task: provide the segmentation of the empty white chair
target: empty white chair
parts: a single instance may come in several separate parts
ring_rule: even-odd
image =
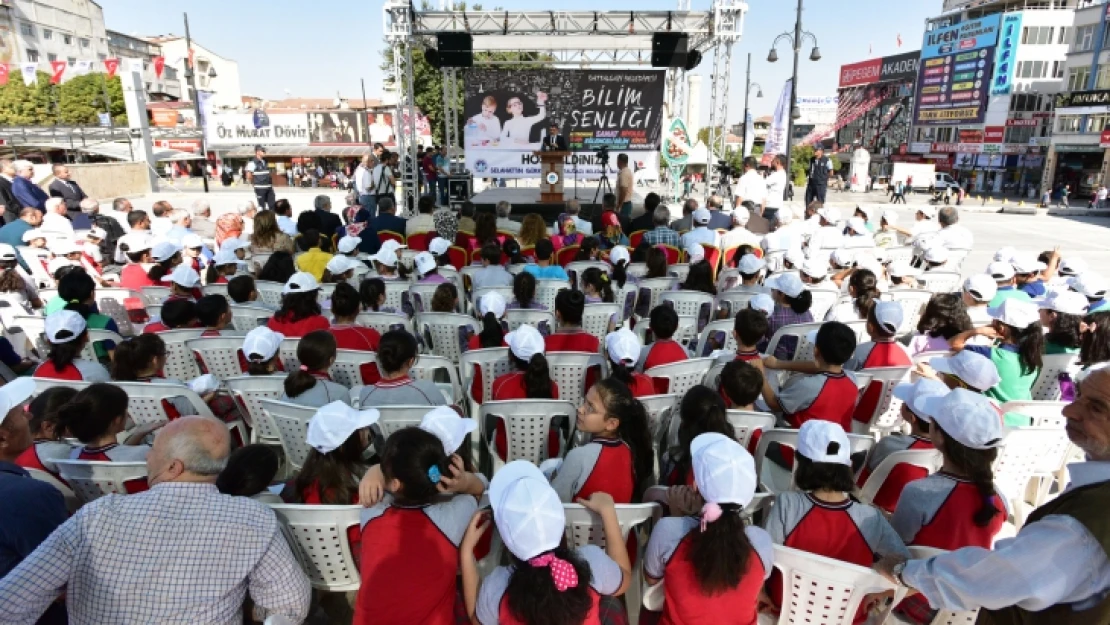
[[[664,431],[672,416],[674,408],[677,404],[681,396],[677,394],[663,394],[657,395],[646,396],[638,398],[648,414],[649,425],[653,434],[653,440],[658,440],[657,435],[659,432]]]
[[[1000,495],[1010,501],[1015,526],[1020,530],[1026,515],[1023,499],[1029,482],[1042,468],[1042,459],[1048,457],[1053,458],[1056,463],[1061,463],[1057,459],[1064,455],[1069,448],[1070,442],[1064,429],[1060,427],[1024,427],[1008,429],[993,466],[995,483]]]
[[[413,406],[377,406],[373,407],[380,412],[380,418],[376,425],[383,436],[387,438],[395,432],[403,428],[419,426],[423,418],[433,408],[427,405]]]
[[[734,290],[717,293],[716,302],[717,307],[725,310],[727,318],[731,321],[735,319],[736,314],[741,310],[748,307],[749,301],[759,293],[752,291],[738,291]]]
[[[694,355],[699,357],[708,356],[711,351],[710,347],[715,350],[728,350],[735,351],[738,345],[733,335],[734,319],[725,319],[710,322],[699,332],[698,341],[696,345]],[[715,342],[711,347],[709,342],[712,338]]]
[[[670,394],[682,395],[691,388],[701,383],[715,362],[715,358],[695,358],[657,366],[644,372],[648,377],[657,378],[665,378],[670,382],[667,391]]]
[[[534,327],[542,333],[547,334],[553,333],[556,328],[556,320],[554,314],[548,311],[520,309],[512,309],[505,312],[505,321],[508,325],[510,331],[514,331],[522,325],[530,325]]]
[[[463,397],[461,385],[459,379],[457,366],[447,358],[440,356],[428,354],[420,354],[409,371],[410,378],[432,382],[437,386],[449,404],[459,405]],[[448,382],[442,382],[441,377],[448,377]]]
[[[237,304],[230,304],[232,316],[232,328],[237,331],[243,332],[247,332],[259,326],[266,324],[273,314],[271,311],[260,307]]]
[[[417,334],[423,337],[431,353],[447,358],[453,363],[457,363],[462,352],[460,329],[466,328],[475,333],[481,332],[481,327],[473,317],[457,313],[424,313],[417,315],[415,322]]]
[[[920,275],[917,279],[923,286],[924,289],[935,293],[951,293],[959,290],[963,282],[961,274],[955,271],[929,271]]]
[[[240,357],[243,341],[242,337],[202,337],[185,340],[185,346],[204,366],[206,371],[222,381],[231,378],[243,375]]]
[[[861,604],[868,595],[892,592],[894,601],[873,618],[875,623],[884,623],[893,608],[906,594],[907,589],[887,580],[871,569],[779,545],[774,545],[774,567],[781,572],[783,583],[783,599],[777,625],[788,625],[810,623],[832,625],[851,625]]]
[[[575,422],[577,411],[574,403],[563,400],[536,400],[488,401],[481,405],[478,420],[481,436],[497,466],[502,464],[493,440],[494,425],[498,419],[504,423],[507,443],[504,462],[525,459],[537,464],[548,458],[549,433],[552,419],[558,417],[568,419],[571,423]]]
[[[881,250],[884,260],[894,263],[898,262],[909,263],[914,259],[915,249],[913,246],[901,246],[897,247],[889,247]]]
[[[268,306],[276,309],[280,308],[282,299],[282,290],[284,286],[282,283],[260,280],[256,280],[256,289],[262,302]]]
[[[285,375],[257,376],[244,375],[225,379],[224,383],[240,408],[251,429],[251,442],[280,446],[280,435],[276,426],[263,408],[261,399],[279,399],[284,392]]]
[[[149,305],[156,305],[160,307],[172,294],[172,289],[168,287],[151,286],[142,287],[141,292],[143,300]]]
[[[127,483],[136,480],[145,480],[147,476],[147,467],[145,462],[126,462],[67,460],[54,460],[60,475],[84,504],[108,494],[127,494]]]
[[[401,329],[412,333],[413,329],[411,321],[407,316],[401,313],[369,312],[362,312],[356,318],[356,324],[377,330],[380,334],[384,334],[389,331],[396,329]]]
[[[873,431],[880,438],[888,434],[899,427],[902,422],[900,410],[902,402],[893,397],[893,389],[898,384],[908,379],[910,367],[872,367],[856,373],[857,379],[862,375],[870,376],[869,384],[860,386],[864,394],[868,393],[871,388],[878,388],[878,399],[866,423],[853,419],[852,424],[853,432],[859,434],[866,434]]]
[[[282,365],[282,369],[287,372],[291,372],[297,370],[301,364],[297,355],[297,351],[299,344],[299,338],[284,338],[279,348],[279,355]]]
[[[689,318],[696,321],[702,318],[707,318],[711,317],[716,297],[707,293],[691,291],[668,291],[660,294],[659,303],[670,302],[676,313],[681,317]]]
[[[203,295],[221,295],[230,300],[228,297],[228,287],[227,283],[212,283],[202,286],[201,290]]]
[[[547,310],[554,311],[556,298],[559,292],[565,289],[570,289],[569,281],[560,280],[548,280],[537,280],[535,296],[536,301],[540,302],[545,306]]]
[[[655,308],[659,303],[662,293],[669,291],[679,282],[678,278],[670,277],[665,278],[657,278],[643,279],[636,285],[638,293],[636,308],[638,318],[644,318],[648,316],[651,310]]]
[[[748,449],[752,438],[756,432],[762,432],[773,429],[776,423],[775,416],[769,413],[739,410],[727,410],[726,416],[728,421],[734,429],[735,436],[740,445]]]
[[[582,329],[602,341],[608,333],[611,320],[616,319],[619,323],[623,316],[621,304],[617,303],[597,303],[593,304],[585,304],[582,322]]]
[[[300,556],[305,573],[314,589],[331,592],[345,592],[358,590],[361,579],[348,537],[348,528],[360,526],[362,505],[309,505],[269,504],[295,541],[291,546]]]
[[[165,420],[169,419],[165,403],[172,399],[183,398],[192,406],[192,414],[216,418],[208,405],[197,393],[187,386],[167,383],[123,382],[116,381],[111,383],[117,385],[129,395],[128,414],[137,425]],[[244,422],[240,419],[224,422],[229,430],[237,432],[241,441],[245,442],[249,437]]]
[[[26,353],[28,349],[34,349],[43,359],[50,350],[45,340],[45,318],[37,315],[14,315],[13,320],[14,325],[6,328],[8,334],[12,336],[13,346],[19,339],[17,335],[22,334],[28,347],[18,351]]]
[[[1055,401],[1060,400],[1061,392],[1058,379],[1061,374],[1066,372],[1075,362],[1078,354],[1042,354],[1042,366],[1031,389],[1032,400]]]
[[[164,377],[187,381],[200,376],[200,370],[193,352],[185,346],[185,341],[197,338],[205,331],[202,327],[195,329],[181,329],[159,332],[158,336],[164,341],[166,349],[166,359],[163,371]]]
[[[276,427],[281,445],[292,472],[298,472],[302,468],[311,448],[306,441],[309,420],[315,415],[317,409],[281,401],[266,399],[260,399],[260,404]]]
[[[573,406],[578,406],[584,398],[586,393],[586,379],[589,368],[597,366],[601,368],[598,380],[602,379],[607,373],[607,368],[603,359],[600,355],[581,352],[548,352],[546,356],[551,377],[558,386],[560,399],[570,402]]]
[[[906,464],[926,469],[930,475],[938,470],[943,462],[941,452],[935,449],[912,449],[893,452],[882,461],[869,476],[859,492],[860,501],[867,504],[872,504],[892,470],[899,464]]]
[[[459,369],[461,373],[463,390],[469,402],[471,416],[477,414],[480,402],[473,395],[473,381],[478,371],[481,375],[481,400],[486,401],[491,400],[493,381],[499,376],[513,372],[515,368],[509,357],[509,351],[507,347],[499,347],[473,350],[467,351],[460,356]]]
[[[812,302],[810,311],[814,319],[824,319],[828,312],[836,303],[840,296],[840,292],[834,289],[820,288],[809,289],[812,297]]]

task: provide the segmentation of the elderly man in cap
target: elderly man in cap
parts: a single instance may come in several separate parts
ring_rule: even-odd
[[[1035,510],[1015,537],[997,541],[992,550],[971,546],[926,559],[910,560],[887,556],[874,567],[886,577],[921,593],[934,609],[961,611],[981,608],[977,623],[1048,624],[1056,625],[1110,623],[1110,523],[1106,511],[1110,506],[1110,369],[1098,369],[1079,382],[1077,399],[1063,409],[1068,438],[1086,454],[1086,461],[1067,465],[1071,481],[1059,497]]]
[[[260,145],[255,145],[255,157],[247,163],[246,170],[250,177],[259,206],[273,210],[276,199],[273,189],[272,174],[265,160],[266,149]]]
[[[693,229],[683,235],[681,239],[683,248],[689,248],[698,244],[707,244],[717,246],[719,242],[719,237],[715,230],[709,229],[708,225],[711,220],[711,212],[706,208],[702,207],[695,210],[692,215]]]
[[[243,604],[248,592],[262,618],[270,615],[299,623],[307,617],[311,592],[309,582],[290,550],[274,512],[251,498],[225,496],[214,485],[230,454],[230,438],[225,424],[211,417],[184,416],[164,426],[156,436],[146,460],[150,490],[132,495],[107,495],[87,504],[58,528],[0,582],[0,611],[4,623],[31,625],[64,593],[71,623],[204,623],[230,625],[243,622]]]

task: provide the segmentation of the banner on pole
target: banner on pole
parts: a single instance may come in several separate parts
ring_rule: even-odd
[[[161,78],[163,73],[165,62],[165,56],[155,56],[153,59],[153,64],[155,73],[157,78]]]
[[[10,67],[8,63],[0,63],[0,86],[6,85],[9,79]]]
[[[33,62],[26,62],[21,64],[21,71],[24,82],[26,86],[31,86],[37,79],[37,63]]]
[[[110,58],[104,60],[104,63],[107,74],[107,78],[110,79],[114,77],[118,70],[120,62],[118,58]]]
[[[501,69],[473,69],[468,72],[464,105],[465,125],[463,135],[467,167],[477,176],[504,178],[527,178],[540,176],[539,158],[532,153],[539,150],[551,124],[556,124],[572,155],[566,159],[565,177],[595,178],[602,174],[599,152],[603,147],[609,149],[609,172],[615,172],[617,155],[626,152],[633,167],[658,168],[665,83],[665,71],[543,70],[514,71]]]
[[[751,155],[754,145],[755,134],[753,117],[750,111],[747,114],[745,122],[743,151],[742,156],[746,158]]]
[[[67,67],[67,61],[50,61],[51,71],[52,69],[51,81],[50,79],[51,84],[59,84],[62,80],[63,75]]]
[[[763,158],[764,164],[769,164],[772,157],[786,151],[788,118],[790,114],[790,103],[792,88],[792,82],[789,78],[784,84],[775,111],[772,124],[767,136]]]

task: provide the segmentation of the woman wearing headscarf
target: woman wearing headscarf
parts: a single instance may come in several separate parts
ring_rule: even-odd
[[[601,216],[602,232],[598,237],[601,249],[607,250],[619,245],[622,246],[630,246],[629,238],[623,233],[617,213],[612,211],[604,211]]]

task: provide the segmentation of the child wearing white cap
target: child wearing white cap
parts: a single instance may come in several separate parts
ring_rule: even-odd
[[[165,240],[154,242],[152,247],[150,260],[154,263],[146,273],[153,286],[165,286],[165,277],[171,274],[175,268],[183,263],[181,247],[175,243]]]
[[[185,264],[179,264],[168,274],[161,278],[163,285],[168,285],[171,292],[170,296],[163,301],[169,301],[177,299],[198,300],[202,295],[200,288],[200,276],[192,268]]]
[[[358,324],[357,319],[361,311],[361,301],[358,291],[350,283],[342,282],[336,285],[331,297],[331,311],[334,319],[329,331],[336,339],[337,349],[367,352],[377,352],[380,341],[380,333],[376,329]],[[363,363],[360,367],[364,383],[376,371],[376,366],[370,363]]]
[[[589,497],[597,491],[607,492],[618,503],[628,503],[641,500],[644,489],[654,482],[654,456],[647,414],[642,404],[633,397],[627,386],[611,378],[605,378],[591,387],[577,413],[576,430],[590,437],[589,443],[570,449],[552,481],[552,485],[563,502],[570,502]]]
[[[990,324],[991,320],[987,311],[991,302],[997,293],[997,285],[989,273],[971,275],[964,283],[961,293],[961,297],[967,308],[968,315],[973,325],[977,326]]]
[[[752,253],[746,253],[741,256],[738,252],[737,268],[740,274],[740,283],[736,285],[726,285],[726,290],[733,292],[769,293],[769,289],[762,284],[764,273],[768,264],[761,258]]]
[[[993,321],[990,326],[969,330],[958,335],[951,340],[952,349],[956,351],[966,350],[975,352],[987,357],[996,365],[1000,379],[999,384],[985,393],[1000,402],[1032,399],[1031,388],[1042,366],[1044,349],[1044,334],[1041,327],[1039,309],[1035,304],[1015,298],[1003,299],[1001,305],[988,309]],[[998,340],[996,346],[971,345],[968,340],[977,336],[984,336]]]
[[[298,369],[288,373],[284,383],[284,392],[280,400],[309,407],[321,407],[336,401],[351,405],[349,388],[331,380],[328,372],[336,357],[336,338],[328,331],[313,331],[300,338],[297,347],[297,358],[300,362]]]
[[[414,259],[414,265],[419,277],[418,283],[423,284],[437,284],[447,282],[447,278],[439,273],[439,269],[440,265],[437,261],[436,257],[429,252],[419,252]]]
[[[893,396],[903,402],[900,408],[900,415],[911,430],[908,434],[894,433],[881,439],[868,456],[867,463],[860,474],[857,484],[862,487],[875,469],[888,457],[895,452],[934,448],[930,435],[931,420],[928,416],[914,411],[914,402],[919,398],[947,395],[950,389],[937,379],[920,378],[913,383],[900,383],[893,389]],[[893,511],[906,484],[929,475],[929,471],[925,468],[906,463],[899,463],[893,467],[871,504],[888,513]]]
[[[643,397],[657,394],[653,380],[646,375],[635,371],[636,365],[641,353],[643,346],[637,335],[626,327],[606,335],[605,350],[609,361],[611,377],[627,386],[635,398]]]
[[[1080,327],[1088,306],[1088,300],[1080,294],[1069,290],[1048,292],[1046,297],[1038,304],[1041,325],[1045,330],[1045,354],[1073,354],[1079,352],[1080,342]]]
[[[19,265],[18,258],[14,248],[6,244],[0,244],[0,289],[5,295],[9,302],[24,304],[36,309],[41,308],[43,304],[39,297],[38,289],[35,285],[35,281],[28,276]],[[30,262],[37,262],[34,258]]]
[[[798,433],[794,478],[796,491],[779,492],[764,525],[774,543],[868,568],[881,556],[894,555],[908,558],[909,554],[903,542],[878,509],[858,502],[849,495],[855,487],[852,467],[850,441],[842,428],[828,421],[815,420],[804,423]],[[780,576],[776,573],[771,580],[769,594],[777,606],[783,599],[783,584]]]
[[[521,399],[559,399],[559,388],[551,377],[546,359],[544,338],[534,326],[521,324],[518,329],[505,335],[504,342],[508,345],[510,358],[516,371],[498,376],[493,382],[491,392],[491,400],[498,401]]]
[[[913,364],[912,358],[905,346],[895,340],[899,329],[903,321],[903,314],[901,303],[890,301],[874,301],[867,316],[866,329],[871,340],[857,345],[852,357],[843,367],[848,370],[863,371],[870,368],[903,367],[910,368]],[[853,418],[862,426],[870,423],[871,418],[882,398],[882,383],[872,382],[865,390],[856,406]]]
[[[363,458],[373,439],[372,427],[381,418],[377,409],[358,410],[338,400],[320,407],[308,423],[306,442],[310,448],[301,472],[283,489],[282,499],[288,503],[319,505],[349,505],[359,503],[359,484],[368,467]],[[356,528],[351,528],[356,530],[353,534],[352,555],[360,555],[357,545],[360,535]]]
[[[771,295],[775,302],[775,309],[769,319],[767,338],[769,339],[783,326],[802,323],[812,323],[814,319],[810,309],[812,305],[812,295],[795,273],[782,273],[771,276],[764,284],[771,289]],[[797,345],[797,337],[783,337],[776,346],[775,357],[786,360],[792,358]]]
[[[290,338],[298,338],[317,330],[327,330],[330,326],[328,319],[322,315],[322,310],[318,301],[319,286],[316,279],[310,274],[305,272],[298,272],[289,278],[282,289],[281,307],[270,319],[267,324],[271,329]]]
[[[951,389],[964,388],[979,393],[985,393],[999,383],[1000,377],[996,366],[989,357],[970,350],[965,350],[948,357],[935,357],[930,359],[928,363],[918,363],[913,372],[922,377],[938,379]]]
[[[146,286],[164,286],[149,278],[148,271],[153,260],[151,239],[142,232],[133,232],[120,238],[117,243],[119,252],[117,258],[127,263],[120,272],[120,287],[138,290]]]
[[[111,378],[108,371],[99,363],[78,358],[88,340],[87,322],[79,313],[71,310],[62,310],[46,316],[44,324],[45,328],[44,334],[49,346],[49,350],[46,360],[35,369],[32,377],[64,380],[94,382],[108,382]]]
[[[226,284],[238,272],[239,261],[233,252],[221,250],[215,254],[212,262],[208,265],[205,278],[207,284]],[[185,264],[192,271],[197,271],[192,265]]]
[[[761,528],[746,525],[741,513],[754,496],[758,480],[752,456],[727,434],[712,432],[698,435],[689,442],[692,480],[705,503],[697,516],[668,517],[659,521],[653,530],[645,553],[644,576],[649,586],[665,580],[662,623],[706,622],[719,623],[756,623],[764,583],[773,571],[773,543],[770,535]]]
[[[989,303],[990,307],[998,307],[1004,300],[1012,298],[1027,302],[1031,301],[1031,297],[1023,291],[1017,288],[1016,272],[1013,265],[1009,262],[1001,261],[996,261],[989,264],[986,273],[990,275],[996,285],[996,293]]]
[[[242,357],[246,363],[246,373],[251,376],[276,374],[281,368],[280,346],[285,337],[281,334],[274,332],[265,326],[259,326],[248,332],[244,339],[241,351]]]
[[[562,546],[565,528],[563,505],[538,468],[523,459],[503,466],[490,483],[489,496],[493,518],[502,541],[510,554],[509,565],[496,567],[479,585],[479,574],[474,550],[491,523],[487,515],[478,514],[471,520],[459,550],[464,602],[472,622],[488,625],[543,622],[567,624],[597,622],[599,604],[623,593],[631,581],[632,569],[624,544],[612,497],[600,492],[579,503],[599,516],[607,546],[605,551],[595,545],[572,549]]]
[[[402,248],[406,247],[391,239],[383,242],[378,252],[371,257],[376,272],[381,280],[408,280],[408,273],[404,266],[399,263]]]
[[[167,421],[153,421],[135,427],[123,442],[119,444],[119,435],[126,431],[128,399],[128,394],[115,384],[95,383],[81,390],[66,404],[60,407],[57,412],[58,426],[82,443],[71,451],[69,458],[75,460],[110,462],[145,462],[151,446],[141,443],[146,436],[165,425]],[[128,494],[147,490],[147,479],[141,478],[124,483]]]
[[[321,283],[332,284],[344,282],[348,282],[354,278],[356,268],[365,267],[362,262],[354,258],[343,255],[332,256],[333,258],[326,263]]]
[[[361,582],[354,608],[353,623],[371,623],[384,614],[393,623],[454,623],[454,609],[457,596],[457,574],[460,558],[460,545],[486,488],[483,481],[463,468],[461,459],[449,457],[444,451],[443,441],[419,427],[407,427],[395,432],[387,439],[381,452],[381,470],[387,494],[371,507],[363,509],[361,516],[361,560],[359,564]]]
[[[827,257],[830,250],[840,248],[843,240],[842,227],[838,225],[841,219],[839,208],[823,206],[817,209],[816,215],[820,225],[813,233],[806,244],[807,256],[812,259],[822,256]]]

